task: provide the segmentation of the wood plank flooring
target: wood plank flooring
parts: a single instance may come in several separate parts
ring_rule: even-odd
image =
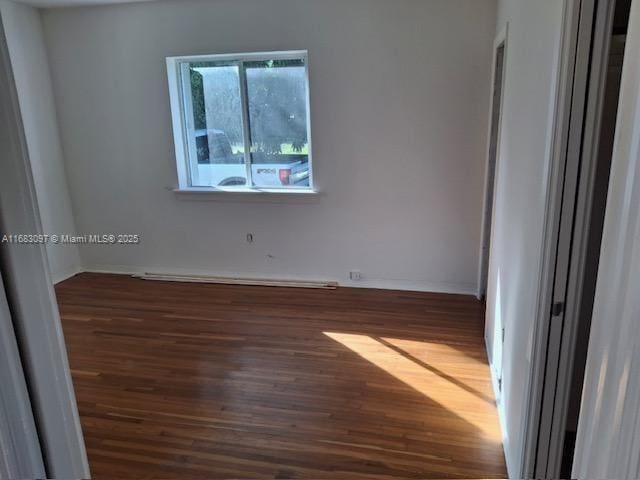
[[[497,417],[482,338],[482,305],[471,297],[448,295],[342,288],[334,291],[281,288],[150,282],[117,275],[81,274],[56,286],[70,362],[93,478],[282,478],[371,479],[412,478],[505,478],[506,474]]]

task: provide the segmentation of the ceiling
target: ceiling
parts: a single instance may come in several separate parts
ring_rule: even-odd
[[[101,5],[121,3],[127,3],[147,1],[153,1],[151,0],[12,0],[18,3],[26,4],[37,7],[46,8],[95,5]]]

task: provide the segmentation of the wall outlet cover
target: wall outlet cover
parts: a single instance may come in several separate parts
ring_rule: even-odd
[[[362,278],[362,273],[359,271],[351,271],[350,270],[349,275],[350,280],[357,281],[361,280]]]

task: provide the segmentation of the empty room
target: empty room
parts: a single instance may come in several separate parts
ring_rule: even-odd
[[[0,444],[6,452],[0,478],[302,478],[351,479],[556,477],[587,464],[591,444],[586,409],[596,397],[596,349],[586,348],[611,293],[595,281],[606,260],[606,238],[614,238],[614,224],[603,221],[622,177],[623,147],[612,147],[633,139],[615,126],[615,104],[621,95],[633,99],[632,80],[619,82],[627,31],[638,24],[629,1],[616,8],[589,0],[0,0],[0,98],[3,177],[0,181],[0,331],[5,339],[0,376],[14,387],[2,396],[0,422],[11,434]],[[586,185],[587,149],[573,148],[602,126],[612,145],[602,156],[600,191]],[[618,67],[608,118],[600,119],[603,87],[595,88],[595,72]],[[588,285],[589,314],[571,311],[573,285]],[[591,272],[575,272],[581,239],[591,238]],[[600,217],[591,234],[575,219]]]

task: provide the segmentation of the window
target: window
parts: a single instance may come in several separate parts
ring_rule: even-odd
[[[309,121],[309,96],[306,52],[280,52],[278,53],[199,56],[167,58],[167,63],[179,181],[180,189],[194,188],[227,191],[265,190],[312,191],[311,148]]]

